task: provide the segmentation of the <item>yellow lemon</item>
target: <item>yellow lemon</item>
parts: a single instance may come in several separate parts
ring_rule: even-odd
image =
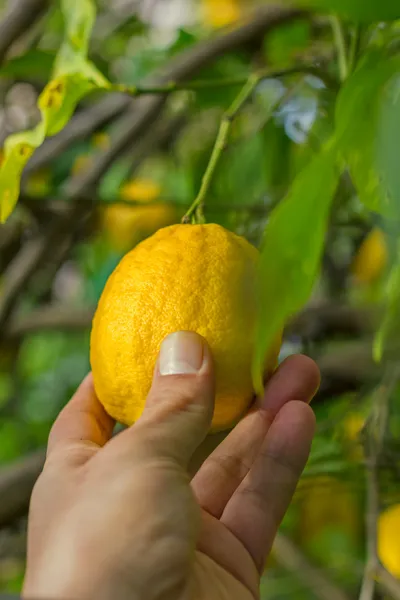
[[[121,189],[121,198],[126,201],[132,201],[146,203],[155,201],[160,196],[161,190],[160,185],[150,180],[142,179],[134,179],[124,185]]]
[[[376,228],[371,231],[362,244],[356,256],[352,266],[352,273],[357,284],[369,284],[375,282],[383,274],[388,262],[388,251],[387,244],[383,230]]]
[[[177,211],[171,204],[160,202],[155,202],[160,195],[161,189],[158,184],[148,180],[137,179],[129,182],[123,186],[120,193],[121,199],[127,202],[133,201],[141,205],[117,204],[106,207],[103,212],[102,223],[109,242],[115,250],[124,252],[132,248],[141,237],[151,235],[159,229],[172,224],[177,221]]]
[[[175,225],[162,229],[144,241],[124,257],[106,284],[95,315],[91,337],[91,362],[96,392],[108,413],[117,420],[127,425],[133,424],[141,415],[151,384],[156,361],[162,341],[171,333],[184,330],[196,332],[204,337],[210,345],[216,368],[216,397],[212,431],[228,429],[238,421],[252,402],[253,392],[251,373],[255,319],[255,285],[258,251],[244,239],[215,224],[202,225]],[[279,336],[267,360],[267,371],[275,370],[281,340]]]
[[[237,0],[203,0],[203,6],[204,22],[208,25],[215,28],[221,28],[233,24],[241,18],[242,12]]]
[[[381,561],[385,568],[395,577],[400,578],[400,505],[394,505],[380,515],[378,523],[378,553]]]

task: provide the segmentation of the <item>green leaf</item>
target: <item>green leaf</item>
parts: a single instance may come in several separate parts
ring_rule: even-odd
[[[11,59],[2,66],[0,70],[0,76],[26,80],[30,80],[37,77],[46,80],[50,78],[55,58],[54,53],[38,49],[33,49],[22,55]]]
[[[400,4],[395,0],[306,0],[302,0],[301,4],[306,6],[311,7],[325,11],[335,12],[342,16],[361,22],[388,21],[396,20],[400,18]]]
[[[339,147],[348,166],[354,183],[361,200],[370,210],[378,212],[387,212],[389,205],[388,190],[383,179],[382,162],[377,161],[377,138],[380,137],[379,131],[382,125],[380,108],[385,89],[388,83],[395,74],[400,72],[400,57],[396,56],[389,57],[379,52],[375,51],[365,57],[361,65],[343,87],[338,98],[336,110],[336,120],[337,136]]]
[[[297,54],[308,46],[311,32],[311,26],[309,21],[294,21],[293,23],[289,23],[278,28],[266,36],[264,44],[266,56],[266,59],[278,69],[288,67],[293,64],[293,60],[297,58]]]
[[[74,49],[76,53],[86,58],[88,54],[91,33],[95,22],[96,12],[95,3],[91,0],[61,0],[61,8],[65,21],[65,43],[67,43]]]
[[[90,36],[95,18],[95,6],[92,0],[62,0],[62,9],[65,21],[65,34],[63,43],[56,57],[53,77],[39,97],[38,104],[41,114],[41,122],[32,130],[12,135],[6,141],[4,151],[4,159],[0,169],[0,222],[4,222],[12,212],[18,200],[22,173],[33,152],[43,143],[46,137],[53,136],[62,130],[69,121],[81,99],[96,88],[108,88],[110,84],[87,58]]]
[[[400,253],[399,256],[399,261],[393,268],[390,275],[386,291],[386,308],[384,317],[381,325],[375,337],[373,350],[374,358],[377,362],[381,361],[385,351],[390,342],[398,340],[400,333],[400,314],[399,310],[400,304]]]
[[[400,331],[400,222],[399,218],[400,198],[400,176],[398,147],[400,136],[400,61],[396,62],[397,72],[392,78],[388,80],[383,88],[378,109],[376,140],[375,146],[377,167],[381,176],[382,184],[386,192],[387,205],[385,215],[392,234],[389,238],[389,242],[395,241],[395,261],[392,267],[384,297],[386,301],[386,308],[385,315],[374,341],[374,359],[380,362],[385,352],[386,348],[399,339]]]
[[[397,72],[388,80],[383,88],[380,101],[378,108],[376,141],[375,146],[377,167],[382,179],[383,184],[387,194],[388,200],[388,215],[389,219],[399,221],[400,195],[400,179],[399,156],[400,124],[400,58],[392,62],[393,69]]]
[[[253,380],[256,391],[261,394],[265,358],[274,339],[283,328],[288,318],[294,315],[307,301],[311,293],[318,274],[333,196],[338,183],[339,171],[337,163],[337,150],[332,141],[324,150],[313,159],[297,178],[287,196],[272,213],[266,228],[264,241],[260,259],[258,324],[256,334],[256,346],[253,364]]]

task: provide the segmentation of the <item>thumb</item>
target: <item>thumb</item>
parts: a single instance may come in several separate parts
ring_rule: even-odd
[[[193,332],[183,332],[172,333],[163,341],[155,370],[152,387],[147,399],[144,412],[138,423],[144,426],[151,438],[153,450],[164,456],[173,458],[186,467],[196,449],[204,440],[210,428],[214,407],[214,376],[211,352],[204,338]]]

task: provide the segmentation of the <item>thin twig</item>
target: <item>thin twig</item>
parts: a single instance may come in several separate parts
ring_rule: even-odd
[[[378,565],[377,570],[376,576],[376,580],[377,586],[381,589],[383,593],[388,594],[394,600],[400,600],[400,580],[392,576],[382,565]]]
[[[346,43],[342,24],[339,18],[336,15],[331,17],[331,23],[334,36],[335,45],[337,49],[338,57],[339,72],[341,81],[345,81],[347,79],[349,72],[349,67],[347,57]]]
[[[209,190],[216,170],[223,153],[226,150],[232,125],[235,119],[252,95],[259,83],[264,79],[270,77],[279,77],[299,71],[292,69],[278,72],[268,71],[264,71],[252,74],[247,80],[244,86],[231,105],[223,115],[216,140],[207,168],[203,177],[199,192],[196,198],[182,220],[183,223],[189,223],[193,220],[200,222],[204,222],[204,205],[207,194]],[[281,103],[282,99],[280,97],[268,113],[270,117],[276,108]]]
[[[237,87],[245,85],[250,77],[240,77],[234,77],[216,80],[197,80],[181,83],[172,81],[160,86],[130,86],[122,84],[114,84],[111,89],[112,90],[130,95],[134,97],[146,95],[163,95],[183,91],[201,91],[211,89],[216,89],[230,87]],[[301,73],[312,75],[320,79],[325,83],[327,87],[335,87],[336,84],[326,72],[321,70],[310,64],[301,64],[283,71],[279,71],[275,76],[274,72],[266,70],[264,75],[260,74],[260,80],[264,78],[270,78]]]
[[[348,67],[349,75],[353,72],[356,66],[359,52],[360,48],[361,38],[361,27],[358,23],[354,28],[352,32],[350,48],[349,47]]]
[[[260,80],[259,76],[254,74],[249,77],[245,85],[230,107],[223,116],[212,154],[207,168],[202,180],[202,183],[197,197],[181,221],[188,224],[194,217],[197,222],[204,222],[204,216],[203,212],[204,202],[220,159],[223,153],[226,148],[232,124],[237,115],[249,99],[253,93]]]
[[[377,572],[380,565],[377,542],[377,532],[380,509],[378,470],[386,433],[389,411],[389,401],[399,378],[399,369],[390,365],[386,370],[382,383],[376,390],[371,414],[366,424],[364,432],[364,442],[367,470],[366,474],[367,484],[366,526],[367,544],[367,560],[359,600],[373,600],[375,592]]]

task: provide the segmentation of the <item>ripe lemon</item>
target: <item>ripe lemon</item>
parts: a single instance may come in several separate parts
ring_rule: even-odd
[[[366,238],[362,244],[356,256],[352,266],[352,273],[357,284],[369,284],[379,279],[387,265],[388,259],[388,250],[384,232],[380,229],[375,227]]]
[[[242,11],[237,0],[203,0],[203,10],[204,22],[211,27],[216,28],[224,27],[232,24],[238,21],[242,16]]]
[[[185,330],[197,332],[207,340],[213,353],[216,372],[216,399],[212,431],[228,429],[238,421],[252,401],[253,391],[251,372],[255,318],[255,281],[258,251],[244,239],[215,224],[202,225],[175,225],[163,229],[144,241],[124,257],[108,281],[99,303],[93,324],[91,339],[91,362],[96,392],[108,413],[122,424],[131,425],[140,417],[149,391],[160,346],[165,337],[173,332]],[[281,340],[280,336],[267,358],[266,370],[271,372],[275,368]]]
[[[123,186],[120,193],[121,199],[127,202],[141,203],[130,206],[126,204],[114,204],[104,209],[102,224],[110,244],[115,250],[124,252],[132,248],[142,235],[151,235],[157,230],[173,223],[178,219],[175,208],[170,204],[156,201],[161,192],[160,186],[152,181],[144,179],[134,179]]]
[[[394,505],[381,514],[378,523],[378,553],[381,561],[385,568],[395,577],[400,578],[400,505]]]

